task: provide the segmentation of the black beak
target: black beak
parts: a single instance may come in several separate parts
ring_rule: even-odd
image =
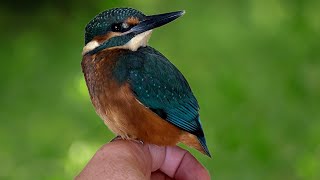
[[[175,11],[177,12],[172,12],[163,14],[148,16],[147,16],[145,20],[142,21],[131,29],[129,32],[134,34],[135,35],[139,34],[152,29],[159,27],[168,23],[180,17],[185,14],[185,11]]]

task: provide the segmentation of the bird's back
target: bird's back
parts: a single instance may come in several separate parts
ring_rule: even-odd
[[[188,83],[179,70],[166,58],[161,53],[150,47],[141,47],[137,51],[123,50],[118,49],[102,51],[95,56],[95,60],[93,64],[83,66],[84,68],[93,67],[99,68],[98,75],[86,74],[86,80],[94,84],[88,85],[88,87],[92,87],[96,90],[90,90],[91,98],[96,107],[97,111],[112,131],[119,135],[123,134],[128,137],[159,145],[173,145],[180,141],[201,151],[209,155],[199,117],[199,107]],[[120,128],[115,127],[117,123]]]

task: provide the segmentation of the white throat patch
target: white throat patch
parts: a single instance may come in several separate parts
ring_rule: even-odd
[[[86,47],[85,45],[82,52],[82,56],[86,54],[88,52],[94,49],[100,45],[97,41],[93,40],[94,41],[90,41],[90,42],[86,44]]]
[[[148,30],[150,31],[147,31],[137,35],[133,38],[127,43],[123,46],[122,47],[122,48],[131,50],[132,51],[138,51],[136,50],[140,47],[144,47],[147,46],[148,42],[148,40],[149,40],[151,36],[152,30]]]
[[[138,51],[136,50],[140,47],[144,47],[147,46],[149,38],[151,37],[152,30],[148,30],[150,31],[147,31],[137,35],[124,45],[123,46],[111,47],[112,48],[117,48],[128,49],[132,51]],[[99,46],[100,46],[100,43],[98,41],[94,40],[92,41],[91,41],[84,46],[82,53],[82,55],[86,55],[85,54]]]

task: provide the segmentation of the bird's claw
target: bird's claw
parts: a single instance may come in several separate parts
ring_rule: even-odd
[[[132,139],[132,141],[133,141],[140,144],[144,145],[144,142],[142,140],[136,139]]]
[[[122,137],[118,135],[119,136],[114,137],[111,141],[110,139],[110,142],[115,142],[113,141],[124,139]]]
[[[129,136],[127,137],[122,137],[118,135],[119,136],[114,137],[111,141],[110,139],[110,142],[113,142],[117,140],[130,140],[139,144],[145,145],[144,144],[144,142],[142,140],[130,138]]]

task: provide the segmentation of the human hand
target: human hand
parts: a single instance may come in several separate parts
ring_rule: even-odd
[[[77,180],[88,179],[93,179],[97,180],[108,179],[127,180],[131,179],[144,180],[173,179],[194,180],[198,179],[203,180],[208,180],[210,177],[206,169],[187,151],[178,147],[164,147],[148,144],[143,145],[132,141],[120,140],[116,140],[105,145],[99,150],[97,152],[82,171],[75,179]]]

